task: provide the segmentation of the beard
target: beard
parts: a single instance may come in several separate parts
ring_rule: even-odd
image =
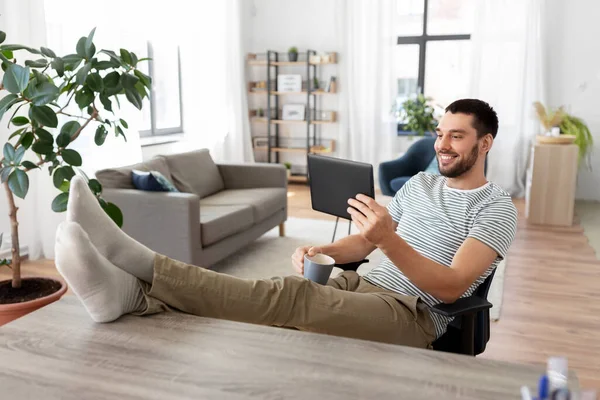
[[[442,166],[439,159],[439,156],[443,154],[456,155],[452,153],[438,153],[437,158],[438,156],[438,163],[440,174],[448,178],[455,178],[460,176],[467,172],[474,166],[477,161],[479,153],[478,144],[477,142],[467,156],[457,161],[446,167]]]

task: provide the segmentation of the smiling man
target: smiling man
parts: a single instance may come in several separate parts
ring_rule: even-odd
[[[485,158],[492,146],[498,127],[497,115],[488,104],[480,100],[464,99],[450,104],[437,129],[436,151],[442,176],[420,173],[406,183],[386,208],[365,195],[349,200],[349,212],[360,233],[320,247],[306,246],[298,248],[292,256],[292,263],[298,273],[303,274],[303,255],[321,253],[331,255],[339,264],[362,260],[378,247],[387,256],[377,267],[363,277],[352,271],[343,272],[323,286],[298,276],[279,277],[257,280],[245,280],[179,262],[156,253],[124,234],[103,211],[83,179],[75,176],[72,181],[66,222],[59,227],[56,245],[56,265],[93,319],[98,322],[110,322],[125,314],[145,315],[173,309],[202,316],[227,319],[426,348],[446,330],[449,320],[429,311],[430,307],[441,302],[449,303],[472,293],[504,258],[515,235],[517,215],[509,195],[484,177]]]

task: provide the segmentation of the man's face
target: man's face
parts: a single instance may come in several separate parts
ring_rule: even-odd
[[[475,164],[479,156],[479,142],[476,131],[472,124],[473,120],[473,116],[460,113],[453,114],[447,111],[440,121],[436,130],[437,134],[437,139],[435,143],[435,148],[438,160],[439,170],[442,175],[451,178],[455,178],[460,176],[469,171]]]

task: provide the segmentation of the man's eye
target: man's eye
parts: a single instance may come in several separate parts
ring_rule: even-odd
[[[458,136],[453,136],[454,139],[459,139],[462,137]]]

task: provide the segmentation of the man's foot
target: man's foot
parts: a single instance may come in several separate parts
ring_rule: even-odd
[[[67,210],[67,221],[77,222],[88,235],[91,241],[101,254],[113,264],[138,278],[150,283],[152,283],[155,252],[125,234],[104,211],[101,207],[97,199],[87,185],[86,180],[76,175],[71,181]]]
[[[145,304],[143,293],[136,278],[112,264],[100,254],[91,242],[88,236],[76,222],[62,222],[58,229],[55,247],[56,267],[65,279],[70,287],[83,304],[93,320],[97,322],[109,322],[117,319],[122,315],[137,311],[143,311]]]

